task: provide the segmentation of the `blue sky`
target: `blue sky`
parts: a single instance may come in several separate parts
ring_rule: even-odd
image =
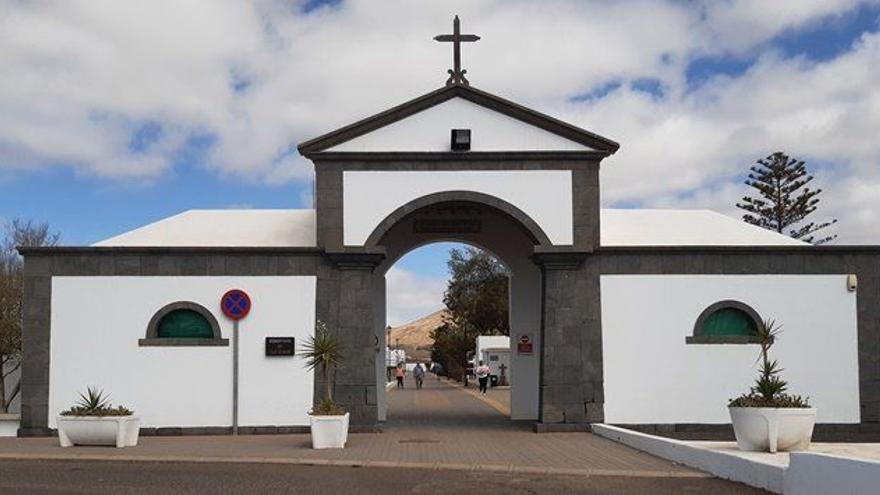
[[[243,1],[185,2],[159,26],[143,25],[156,19],[123,2],[106,9],[0,1],[0,15],[11,19],[0,54],[7,75],[0,88],[0,217],[46,221],[71,245],[87,244],[192,208],[310,208],[311,165],[295,153],[296,143],[440,86],[449,51],[432,43],[431,36],[447,29],[452,12],[461,13],[466,30],[478,31],[484,38],[464,56],[476,85],[622,141],[622,149],[603,169],[603,205],[618,207],[707,207],[736,215],[731,205],[746,191],[740,182],[750,161],[783,147],[811,163],[825,192],[826,213],[840,218],[840,243],[880,242],[880,201],[874,191],[880,184],[879,150],[873,140],[879,117],[876,66],[880,66],[880,3],[846,0],[822,2],[676,1],[602,3],[598,2],[428,2],[420,10],[400,1],[270,1],[259,7]],[[425,246],[401,260],[395,268],[412,276],[416,286],[443,287],[448,244]],[[538,41],[522,41],[518,29],[526,18]],[[425,308],[413,308],[399,314],[406,319]],[[640,23],[651,18],[653,34]],[[558,61],[542,55],[556,50]],[[50,36],[36,35],[53,25]]]

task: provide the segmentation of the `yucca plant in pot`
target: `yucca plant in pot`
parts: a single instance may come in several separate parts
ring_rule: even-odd
[[[322,379],[325,386],[324,396],[320,399],[310,413],[312,443],[314,449],[343,448],[347,441],[349,425],[349,413],[333,401],[333,383],[336,369],[342,365],[344,358],[343,354],[344,348],[341,338],[329,332],[324,323],[318,320],[314,336],[310,336],[302,347],[300,355],[306,359],[305,367],[310,370],[319,370]]]
[[[119,448],[130,446],[136,446],[138,441],[140,423],[132,411],[122,406],[113,407],[102,390],[96,388],[88,387],[85,393],[81,393],[79,398],[75,405],[59,414],[57,422],[60,445],[65,448],[75,445],[114,445]]]
[[[759,366],[759,375],[749,392],[731,400],[728,406],[738,447],[746,451],[767,451],[771,452],[805,450],[809,447],[815,422],[816,409],[810,406],[807,398],[787,393],[788,383],[781,378],[782,369],[777,360],[770,360],[769,350],[778,339],[781,327],[772,320],[767,320],[758,330],[758,338],[760,346]]]

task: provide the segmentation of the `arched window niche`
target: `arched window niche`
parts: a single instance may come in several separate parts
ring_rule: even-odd
[[[229,340],[221,337],[219,324],[214,316],[205,307],[193,302],[185,301],[179,301],[164,306],[155,313],[147,325],[146,337],[139,340],[139,346],[228,346]]]
[[[693,335],[686,337],[687,344],[740,344],[759,343],[758,331],[763,328],[762,319],[756,311],[748,305],[739,301],[731,300],[725,300],[713,304],[706,308],[698,317],[693,330]]]

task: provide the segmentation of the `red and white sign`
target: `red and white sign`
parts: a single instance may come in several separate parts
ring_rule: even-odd
[[[519,336],[517,344],[517,354],[533,354],[533,343],[530,335],[524,334]]]

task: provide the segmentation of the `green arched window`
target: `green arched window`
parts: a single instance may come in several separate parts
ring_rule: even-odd
[[[687,343],[751,343],[758,342],[758,332],[762,322],[756,311],[747,305],[738,301],[732,301],[728,300],[715,303],[704,310],[698,318],[694,328],[693,336],[687,338]]]
[[[167,305],[158,310],[153,316],[147,326],[146,337],[139,340],[139,346],[228,346],[228,339],[222,338],[218,321],[205,307],[193,302],[179,301]]]
[[[214,337],[214,333],[208,320],[201,314],[193,310],[187,309],[177,309],[165,315],[159,322],[157,332],[158,338],[205,338],[209,339]]]

